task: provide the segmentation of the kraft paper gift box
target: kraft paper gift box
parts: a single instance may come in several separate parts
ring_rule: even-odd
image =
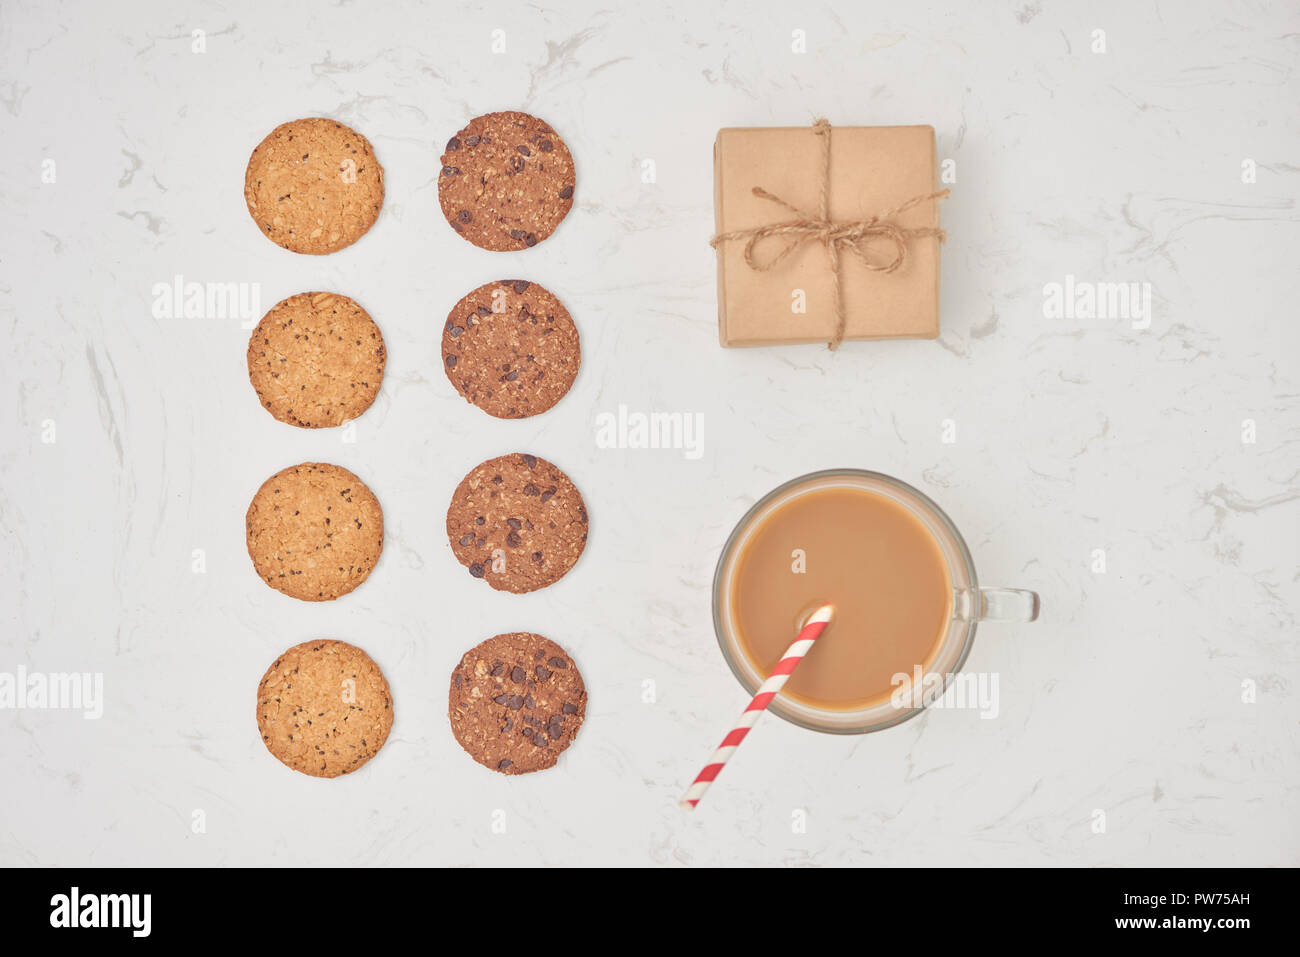
[[[940,225],[939,206],[946,191],[936,193],[935,135],[931,126],[841,127],[818,122],[808,127],[728,128],[719,131],[715,144],[715,208],[720,340],[723,347],[822,342],[838,347],[834,257],[838,262],[843,339],[936,338],[939,333],[938,304]],[[757,231],[762,233],[752,245],[755,268],[746,261],[746,250]],[[822,216],[823,183],[828,216]],[[756,187],[780,202],[755,193]],[[829,171],[823,149],[829,148]]]

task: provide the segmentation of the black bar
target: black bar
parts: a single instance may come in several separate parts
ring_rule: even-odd
[[[248,943],[250,931],[279,924],[295,946],[423,932],[438,924],[504,926],[529,914],[626,921],[641,934],[689,933],[709,926],[724,934],[728,925],[748,939],[761,928],[817,927],[838,935],[860,922],[865,935],[888,931],[935,943],[954,934],[963,941],[1042,943],[1045,929],[1068,941],[1131,939],[1147,945],[1205,940],[1232,946],[1259,930],[1275,935],[1286,931],[1294,872],[1282,869],[822,869],[717,874],[699,870],[614,875],[592,870],[547,871],[518,868],[505,875],[471,869],[440,873],[418,869],[11,869],[0,872],[5,887],[0,910],[6,941],[70,939],[89,944],[112,938],[117,946],[189,941]],[[68,927],[74,886],[80,906],[79,923],[117,917],[117,927]],[[146,937],[143,899],[115,895],[149,895]]]

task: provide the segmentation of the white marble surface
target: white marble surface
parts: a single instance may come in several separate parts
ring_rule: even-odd
[[[0,668],[104,673],[104,718],[55,711],[0,711],[0,864],[1300,864],[1297,698],[1298,319],[1298,15],[1294,4],[841,3],[562,5],[51,3],[26,0],[0,14],[0,119],[6,154],[0,189],[0,360],[5,398],[0,463]],[[894,473],[935,497],[964,529],[985,582],[1037,588],[1045,606],[1037,625],[983,627],[969,666],[1000,675],[1000,718],[946,710],[861,739],[819,736],[767,717],[693,817],[674,801],[744,701],[716,649],[709,618],[709,578],[725,533],[755,498],[800,471],[842,464]],[[841,124],[931,123],[958,176],[945,209],[941,340],[736,351],[716,346],[710,149],[719,126],[805,123],[820,113]],[[358,423],[356,442],[276,424],[258,405],[243,369],[248,332],[236,319],[154,319],[152,286],[180,274],[193,281],[260,283],[262,307],[305,288],[355,295],[381,323],[391,354],[381,399]],[[466,646],[516,628],[550,634],[578,657],[591,690],[587,725],[556,771],[508,779],[484,771],[461,753],[445,721],[446,675]],[[594,520],[587,555],[558,586],[520,598],[472,584],[448,551],[441,520],[455,481],[481,458],[522,448],[550,457],[577,479]],[[583,333],[584,368],[571,395],[542,418],[498,423],[458,399],[439,370],[435,336],[449,305],[478,282],[516,274],[543,282],[569,303]],[[578,205],[553,239],[525,254],[485,254],[454,237],[436,207],[438,149],[472,114],[511,107],[537,112],[563,133],[579,163]],[[351,597],[317,606],[288,599],[258,582],[244,549],[242,515],[253,490],[273,470],[303,460],[333,461],[358,471],[384,502],[389,542],[376,573]],[[293,256],[260,237],[241,202],[242,172],[252,146],[279,121],[315,113],[354,125],[372,140],[387,173],[387,202],[375,229],[355,247],[326,258]],[[393,684],[398,722],[384,752],[360,773],[328,782],[292,774],[266,755],[252,719],[255,683],[280,649],[318,635],[367,647]],[[618,406],[704,413],[704,455],[597,448],[593,420]],[[1153,321],[1045,319],[1043,286],[1065,278],[1151,283]],[[791,52],[792,30],[806,30],[808,52]],[[1105,29],[1107,53],[1092,53],[1092,30]],[[192,550],[206,551],[206,574],[192,573]],[[641,182],[642,160],[655,160],[657,182]]]

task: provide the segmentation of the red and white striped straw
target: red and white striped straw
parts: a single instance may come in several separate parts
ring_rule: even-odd
[[[825,629],[833,614],[833,607],[828,604],[817,609],[809,619],[769,676],[761,686],[734,726],[728,733],[708,763],[698,775],[680,802],[682,808],[689,810],[694,808],[762,714],[785,684],[793,671]]]

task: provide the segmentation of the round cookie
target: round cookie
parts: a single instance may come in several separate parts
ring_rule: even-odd
[[[454,493],[447,515],[447,534],[456,559],[469,570],[470,576],[485,579],[492,588],[515,593],[531,592],[556,582],[572,568],[584,549],[588,531],[588,516],[581,494],[563,471],[545,460],[528,454],[510,454],[483,462],[462,479]]]
[[[312,776],[330,778],[353,772],[376,755],[384,744],[393,725],[394,713],[389,685],[377,664],[362,649],[338,640],[317,640],[296,645],[275,659],[258,686],[257,723],[267,750],[286,766]]]
[[[378,500],[360,479],[349,470],[331,464],[305,463],[281,470],[261,485],[246,513],[247,549],[259,576],[271,586],[292,597],[308,601],[327,601],[349,593],[366,579],[381,555],[383,544],[383,514]]]
[[[384,174],[368,139],[346,126],[326,118],[307,118],[284,123],[274,129],[253,151],[246,172],[244,193],[250,215],[268,238],[289,251],[318,255],[331,253],[351,245],[372,228],[384,201]]]
[[[550,236],[572,207],[575,182],[574,160],[563,140],[548,124],[526,113],[510,111],[479,115],[447,142],[439,178],[439,201],[445,218],[461,236],[480,248],[496,251],[530,248]]]
[[[384,342],[378,327],[361,306],[348,297],[322,292],[293,295],[277,304],[262,318],[250,337],[247,354],[249,378],[264,407],[279,421],[305,428],[335,427],[360,415],[373,403],[382,382],[386,358]]]
[[[522,418],[545,412],[557,403],[571,387],[579,369],[581,353],[578,331],[564,305],[543,286],[523,280],[503,280],[479,286],[459,301],[449,314],[442,338],[443,368],[450,382],[470,402],[496,418]]]
[[[539,635],[528,633],[500,634],[479,644],[464,655],[451,675],[448,715],[455,738],[475,761],[493,770],[509,775],[529,773],[552,767],[577,734],[585,716],[586,690],[577,666],[562,647]]]

